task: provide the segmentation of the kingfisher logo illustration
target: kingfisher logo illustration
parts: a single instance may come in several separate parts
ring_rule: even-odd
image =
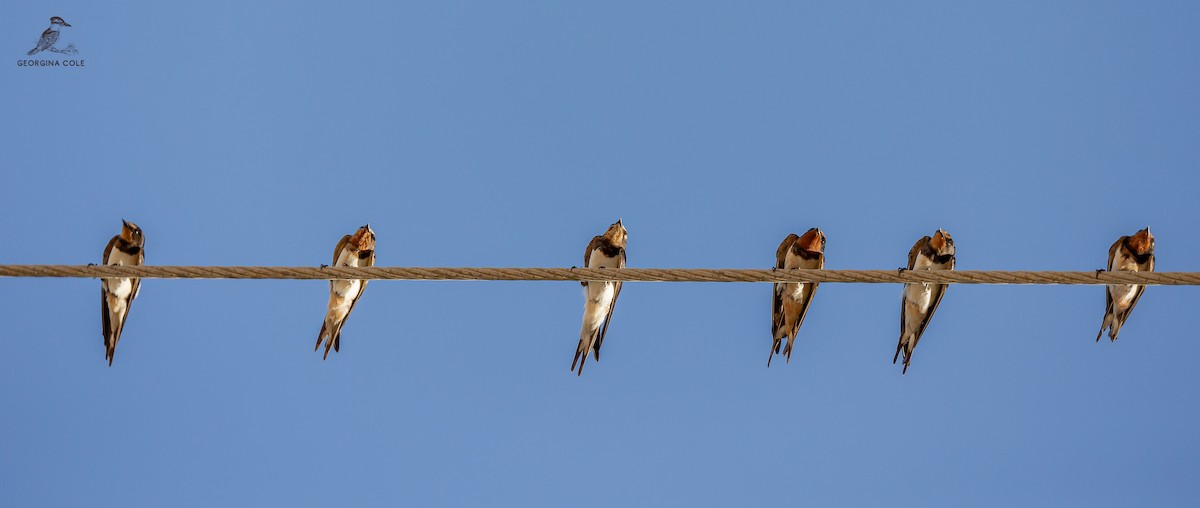
[[[74,43],[69,41],[65,47],[59,47],[62,37],[62,29],[73,27],[60,16],[52,16],[50,20],[50,25],[42,33],[35,46],[27,52],[27,56],[40,56],[39,59],[19,59],[16,65],[24,67],[84,67],[86,63],[84,59],[48,59],[50,53],[73,56],[78,55],[79,52]]]
[[[74,44],[70,44],[67,49],[61,50],[54,47],[60,37],[61,27],[72,27],[63,18],[56,16],[50,18],[50,27],[45,30],[41,35],[36,46],[28,52],[29,57],[43,51],[50,51],[58,53],[76,54],[79,52],[74,48]]]

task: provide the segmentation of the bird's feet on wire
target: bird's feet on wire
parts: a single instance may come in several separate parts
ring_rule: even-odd
[[[1097,277],[1103,272],[1106,271],[1103,269],[1098,269],[1094,271]]]
[[[904,267],[901,267],[897,269],[897,273],[898,275],[902,275],[904,272],[908,271],[908,269]]]
[[[324,269],[328,267],[329,266],[325,264],[321,264],[320,267],[322,269]]]
[[[89,267],[93,267],[97,266],[97,264],[93,263],[88,263],[87,266]]]

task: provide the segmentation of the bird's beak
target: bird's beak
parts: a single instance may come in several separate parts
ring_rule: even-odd
[[[65,23],[65,19],[62,23],[64,26],[71,27],[71,25],[66,22]]]
[[[620,225],[624,225],[622,223],[622,219],[620,218],[619,218],[616,224]]]
[[[130,223],[124,219],[122,219],[123,226],[127,228],[130,228]]]

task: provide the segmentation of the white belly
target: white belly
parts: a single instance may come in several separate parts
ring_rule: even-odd
[[[593,268],[619,268],[621,261],[619,257],[608,257],[604,255],[601,249],[594,249],[589,256],[587,266]]]
[[[129,298],[133,289],[132,281],[128,278],[114,278],[112,279],[107,279],[108,289],[110,296],[114,297],[121,300],[125,300]]]
[[[913,270],[927,270],[932,269],[933,265],[933,261],[929,258],[922,255],[918,255],[915,260]]]
[[[1114,306],[1118,308],[1126,308],[1131,305],[1136,294],[1137,288],[1140,286],[1134,285],[1122,285],[1109,285],[1108,289],[1113,301]]]
[[[590,282],[588,286],[588,302],[603,308],[606,312],[608,307],[611,303],[614,295],[614,284],[610,282],[597,283],[599,282]]]
[[[585,324],[591,328],[599,327],[612,305],[615,295],[615,286],[613,282],[589,281],[586,292],[587,296],[584,318]],[[601,249],[594,249],[589,256],[587,266],[594,268],[619,268],[622,260],[618,257],[608,257],[604,255]]]
[[[913,306],[921,312],[922,314],[926,312],[932,303],[932,287],[928,284],[909,284],[905,286],[904,295],[907,304]]]
[[[591,329],[598,328],[606,317],[613,302],[615,291],[613,283],[607,282],[589,282],[587,290],[587,301],[585,307],[584,321],[586,326]]]
[[[138,264],[136,256],[131,256],[115,248],[110,251],[108,259],[104,260],[106,265],[119,265],[134,266]]]
[[[787,283],[784,288],[784,295],[794,300],[798,301],[802,300],[807,284],[808,283]]]
[[[360,280],[335,280],[331,282],[331,290],[344,298],[354,298],[358,293],[361,287],[362,283]]]

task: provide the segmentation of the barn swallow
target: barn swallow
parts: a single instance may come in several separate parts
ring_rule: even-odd
[[[323,342],[325,343],[324,359],[327,359],[331,346],[334,351],[340,351],[340,333],[346,319],[362,295],[368,280],[330,280],[330,295],[327,314],[322,324],[314,350],[318,350]],[[376,238],[368,224],[358,228],[354,234],[345,236],[336,244],[332,267],[367,267],[374,266]]]
[[[773,344],[768,361],[768,368],[774,355],[780,352],[780,347],[783,336],[788,338],[787,344],[782,353],[789,363],[794,341],[817,289],[818,283],[775,283],[773,288],[772,311],[772,327]],[[790,233],[777,248],[775,269],[792,269],[796,268],[815,269],[824,269],[826,237],[819,228],[810,228],[802,237]]]
[[[106,349],[106,357],[111,367],[117,346],[132,302],[140,291],[140,278],[102,278],[101,282],[102,296],[101,302],[102,318],[102,332]],[[144,238],[142,230],[134,223],[122,220],[123,224],[121,232],[110,240],[105,248],[102,259],[103,265],[141,266],[144,262]]]
[[[902,301],[899,340],[893,362],[903,353],[903,365],[902,374],[906,373],[913,351],[942,299],[947,288],[947,284],[910,283],[905,285],[902,295]],[[924,236],[915,243],[909,253],[907,270],[953,270],[955,266],[955,247],[953,239],[946,231],[939,229],[932,237]]]
[[[1148,227],[1130,236],[1122,236],[1109,248],[1107,271],[1142,271],[1153,272],[1155,263],[1154,252],[1155,240]],[[1107,327],[1110,341],[1115,341],[1121,328],[1145,290],[1145,285],[1111,284],[1106,287],[1106,309],[1101,328],[1096,338],[1097,343]]]
[[[595,360],[599,361],[599,352],[612,316],[612,312],[622,287],[622,283],[618,281],[583,281],[582,285],[586,288],[586,299],[580,338],[571,368],[574,372],[577,363],[579,367],[577,376],[581,374],[589,352],[594,353]],[[626,264],[626,248],[628,234],[620,219],[606,230],[603,235],[595,236],[588,245],[585,252],[584,266],[590,268],[624,268]]]

